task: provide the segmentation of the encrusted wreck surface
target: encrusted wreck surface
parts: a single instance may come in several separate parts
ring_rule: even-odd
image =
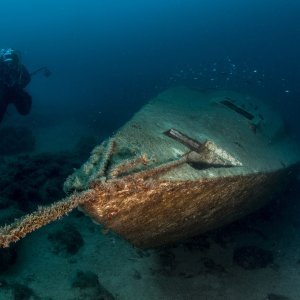
[[[279,116],[261,102],[245,95],[227,91],[199,91],[181,87],[176,87],[163,92],[145,106],[111,138],[105,141],[93,150],[89,160],[85,163],[66,180],[64,187],[68,197],[50,207],[43,208],[8,226],[0,228],[0,246],[5,247],[29,233],[59,218],[78,206],[94,220],[117,233],[135,245],[142,248],[153,247],[169,243],[201,233],[233,221],[251,212],[266,203],[275,192],[279,191],[298,168],[299,156],[299,149],[285,134],[283,123]]]
[[[142,248],[153,247],[176,241],[202,233],[240,218],[258,208],[269,200],[277,185],[282,184],[282,180],[288,175],[289,170],[281,170],[275,172],[218,178],[189,181],[169,181],[137,180],[127,178],[120,182],[112,182],[105,184],[95,185],[97,199],[83,204],[82,208],[96,221],[103,224],[135,245]]]
[[[294,146],[283,133],[283,125],[281,119],[261,103],[244,95],[226,91],[208,93],[180,87],[169,90],[159,95],[132,118],[113,138],[94,150],[90,160],[69,178],[64,186],[67,191],[93,189],[97,195],[93,201],[82,203],[81,208],[96,221],[104,225],[136,245],[144,248],[158,246],[192,236],[233,221],[249,213],[266,203],[274,193],[284,186],[298,160],[298,154]]]

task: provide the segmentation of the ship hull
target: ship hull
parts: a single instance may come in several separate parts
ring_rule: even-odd
[[[125,178],[121,181],[101,184],[94,187],[98,196],[92,203],[87,203],[81,207],[92,219],[117,233],[137,247],[144,248],[150,248],[168,244],[203,233],[238,219],[261,207],[283,188],[288,179],[293,173],[293,168],[285,168],[278,171],[220,178],[194,180],[196,181],[139,181]]]

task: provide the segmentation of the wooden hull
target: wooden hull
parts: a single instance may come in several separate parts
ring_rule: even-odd
[[[193,181],[139,181],[129,177],[121,182],[111,182],[94,186],[99,198],[83,205],[82,209],[96,221],[102,224],[107,228],[112,230],[136,246],[142,248],[154,247],[170,243],[196,235],[221,226],[238,219],[260,207],[270,200],[272,195],[283,187],[291,172],[291,167],[273,172],[244,175]]]

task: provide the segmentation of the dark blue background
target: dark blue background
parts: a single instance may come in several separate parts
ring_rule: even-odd
[[[265,97],[277,109],[282,110],[289,123],[289,127],[295,129],[298,125],[299,106],[300,34],[300,4],[298,0],[227,0],[135,0],[88,0],[84,1],[70,0],[12,0],[1,3],[0,18],[0,47],[15,47],[22,52],[24,63],[32,70],[42,65],[47,65],[54,74],[47,80],[40,77],[35,77],[29,89],[34,97],[34,107],[33,114],[46,110],[49,116],[59,114],[70,117],[83,119],[109,131],[119,126],[150,97],[169,85],[187,84],[203,88],[225,88],[241,90]]]

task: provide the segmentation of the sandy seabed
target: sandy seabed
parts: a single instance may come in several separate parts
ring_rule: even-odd
[[[129,300],[134,299],[149,300],[158,299],[204,299],[283,300],[287,299],[294,300],[300,299],[300,223],[299,219],[300,207],[299,181],[267,207],[244,219],[219,230],[171,246],[145,251],[136,248],[112,233],[104,230],[78,211],[32,234],[17,244],[17,259],[6,271],[0,273],[0,299],[6,300],[15,299],[51,299],[55,300],[66,299],[82,299],[86,300],[107,299]],[[77,123],[65,122],[34,131],[37,141],[37,152],[70,150],[80,137],[90,134],[88,126],[82,126]],[[240,249],[247,251],[244,256]]]

